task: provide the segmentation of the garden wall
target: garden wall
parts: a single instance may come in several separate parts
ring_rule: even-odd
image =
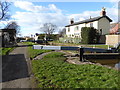
[[[120,35],[106,35],[106,45],[114,45],[118,43],[119,41],[120,43]]]

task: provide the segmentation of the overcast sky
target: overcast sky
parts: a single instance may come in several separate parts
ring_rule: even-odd
[[[41,27],[43,23],[52,23],[58,26],[59,29],[61,29],[65,26],[68,25],[71,18],[75,18],[74,19],[76,22],[79,21],[86,19],[88,19],[91,15],[91,17],[95,17],[100,16],[101,8],[104,7],[106,8],[107,15],[114,21],[112,22],[118,22],[118,0],[110,0],[110,2],[32,2],[21,0],[23,1],[17,0],[19,1],[14,1],[11,6],[10,10],[11,16],[11,20],[16,20],[18,24],[19,24],[21,28],[21,32],[22,36],[26,36],[37,33],[43,33],[41,32],[40,31],[40,27]],[[2,21],[0,24],[7,23],[3,21]]]

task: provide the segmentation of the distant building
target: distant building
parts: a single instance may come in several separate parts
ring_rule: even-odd
[[[2,41],[1,44],[2,47],[7,47],[12,46],[17,44],[16,39],[16,30],[14,29],[0,29],[0,40]]]
[[[37,41],[39,36],[39,34],[37,32],[34,36],[34,40]]]
[[[76,22],[74,22],[74,19],[72,19],[70,20],[70,24],[64,27],[66,27],[66,36],[69,37],[76,38],[74,37],[81,38],[81,28],[84,27],[93,27],[98,30],[101,35],[105,35],[105,34],[109,33],[110,27],[110,22],[112,22],[112,21],[106,14],[105,8],[102,8],[102,10],[100,14],[100,16],[92,18],[91,17],[88,19],[82,21]]]

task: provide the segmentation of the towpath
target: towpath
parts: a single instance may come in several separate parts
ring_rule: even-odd
[[[2,89],[3,88],[31,88],[32,84],[31,86],[30,75],[31,71],[30,70],[30,61],[28,57],[27,48],[27,46],[24,47],[23,45],[19,44],[19,47],[15,48],[9,55],[2,56],[2,82],[1,81],[0,83],[2,83]]]

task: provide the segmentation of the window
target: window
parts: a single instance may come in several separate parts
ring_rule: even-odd
[[[68,27],[68,32],[70,32],[70,27]]]
[[[93,27],[93,23],[90,23],[90,27]]]
[[[75,31],[79,30],[79,26],[76,26],[75,29]]]
[[[76,26],[77,30],[79,30],[79,28],[80,27]]]

